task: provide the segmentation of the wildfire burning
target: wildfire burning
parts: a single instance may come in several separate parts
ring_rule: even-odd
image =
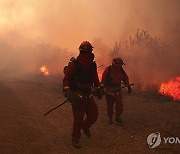
[[[174,100],[180,100],[180,77],[175,78],[177,79],[173,79],[166,83],[162,83],[160,87],[159,92],[160,94],[172,97]]]
[[[42,66],[40,69],[40,71],[44,76],[48,76],[49,74],[48,70],[46,66]]]

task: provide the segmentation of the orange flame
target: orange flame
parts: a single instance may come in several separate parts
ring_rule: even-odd
[[[160,87],[159,92],[160,94],[172,97],[174,100],[180,100],[180,77],[178,77],[175,79],[170,80],[168,83],[162,83]]]
[[[102,70],[98,70],[98,76],[100,81],[101,81],[103,72]]]
[[[49,74],[48,70],[46,66],[42,66],[40,69],[40,70],[43,74],[44,76],[48,76]]]

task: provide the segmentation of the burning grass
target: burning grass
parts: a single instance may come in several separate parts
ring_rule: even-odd
[[[170,80],[171,86],[168,85],[169,82],[165,84],[165,83],[158,84],[156,83],[147,83],[149,84],[136,83],[136,85],[134,89],[135,92],[138,96],[149,99],[156,99],[160,101],[161,102],[180,102],[179,95],[180,97],[179,93],[175,93],[179,91],[178,87],[174,84],[172,86],[172,82]]]
[[[172,98],[177,101],[180,101],[180,77],[176,77],[178,78],[172,79],[169,81],[165,83],[162,83],[159,90],[159,93],[163,95],[168,96]]]

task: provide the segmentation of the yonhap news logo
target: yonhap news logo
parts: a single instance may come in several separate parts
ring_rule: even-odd
[[[154,148],[158,146],[159,144],[160,146],[161,140],[160,133],[158,132],[156,132],[151,134],[147,137],[147,141],[149,148]]]
[[[162,137],[161,139],[161,136],[159,132],[154,132],[156,133],[152,133],[147,137],[147,141],[149,148],[150,148],[152,149],[160,145],[162,142],[166,144],[180,144],[180,138],[178,137]]]

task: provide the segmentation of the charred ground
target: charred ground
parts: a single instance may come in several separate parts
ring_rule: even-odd
[[[179,114],[180,107],[178,102],[174,102],[160,97],[149,98],[144,96],[142,97],[134,90],[132,94],[127,94],[125,90],[123,91],[124,111],[123,118],[124,122],[124,126],[110,125],[106,124],[106,106],[105,99],[97,100],[99,111],[99,116],[98,120],[91,130],[93,135],[91,138],[87,138],[82,134],[81,140],[83,148],[81,149],[74,149],[70,144],[73,117],[70,104],[68,103],[45,117],[43,116],[46,111],[59,104],[65,99],[63,96],[61,91],[62,87],[60,78],[52,77],[46,78],[42,76],[20,77],[22,78],[10,78],[1,76],[0,81],[0,91],[1,95],[0,100],[0,116],[1,120],[0,135],[1,139],[0,144],[0,152],[3,153],[149,153],[153,152],[158,153],[177,153],[180,149],[179,145],[175,144],[171,145],[167,144],[162,144],[158,147],[154,149],[149,149],[146,140],[148,135],[153,132],[160,132],[162,136],[180,136],[180,112]]]

